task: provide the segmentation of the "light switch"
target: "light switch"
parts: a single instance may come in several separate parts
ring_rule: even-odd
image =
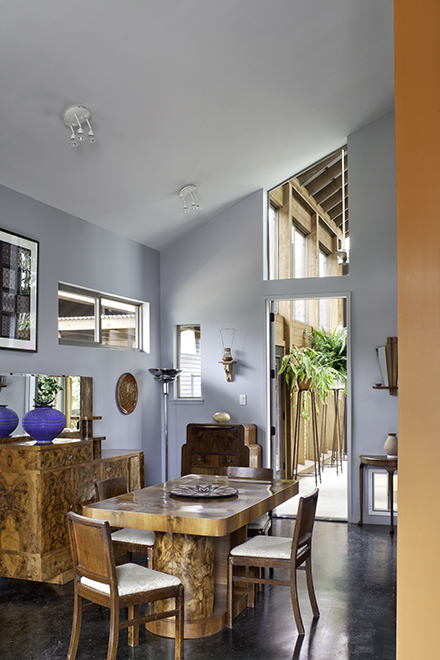
[[[240,394],[239,397],[239,405],[247,405],[247,395],[245,394]]]

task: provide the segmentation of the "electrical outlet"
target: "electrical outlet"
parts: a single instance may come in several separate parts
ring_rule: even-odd
[[[239,405],[243,405],[241,406],[247,405],[247,396],[246,394],[243,394],[239,395]]]

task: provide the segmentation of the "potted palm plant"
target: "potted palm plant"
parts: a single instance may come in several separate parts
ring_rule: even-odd
[[[346,392],[347,376],[347,329],[339,324],[331,333],[327,333],[324,329],[314,329],[310,332],[306,330],[305,335],[309,338],[311,345],[319,354],[321,358],[321,362],[327,364],[336,370],[338,374],[335,385],[338,387],[343,387]]]
[[[346,387],[347,371],[347,356],[346,329],[339,326],[329,335],[323,330],[304,331],[311,342],[311,346],[296,347],[292,346],[289,353],[283,357],[279,374],[285,373],[286,383],[290,390],[292,398],[294,392],[305,390],[303,417],[308,420],[308,401],[312,392],[321,402],[326,403],[328,393],[342,384]]]

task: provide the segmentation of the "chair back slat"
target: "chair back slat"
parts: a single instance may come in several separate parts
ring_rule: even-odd
[[[128,492],[127,481],[124,475],[96,482],[95,485],[96,498],[100,501],[114,497],[124,494]]]
[[[300,498],[298,508],[296,522],[294,530],[292,546],[292,562],[297,553],[298,549],[311,544],[313,530],[319,489],[315,487],[315,490],[309,495]]]
[[[113,549],[108,522],[88,519],[70,512],[67,515],[73,563],[76,581],[83,576],[108,584],[116,583],[116,573]]]
[[[235,466],[231,466],[227,468],[227,476],[230,477],[255,479],[264,480],[273,480],[273,473],[272,469],[268,468],[259,468],[247,467]]]

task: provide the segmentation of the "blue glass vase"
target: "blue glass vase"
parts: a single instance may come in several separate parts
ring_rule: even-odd
[[[16,412],[11,409],[7,408],[7,405],[0,405],[0,437],[5,438],[9,436],[15,429],[18,425],[19,421],[19,418]]]
[[[23,429],[33,438],[37,441],[37,444],[48,444],[64,430],[66,423],[65,415],[60,411],[48,404],[46,405],[37,405],[33,410],[29,411],[23,416],[22,423]]]

